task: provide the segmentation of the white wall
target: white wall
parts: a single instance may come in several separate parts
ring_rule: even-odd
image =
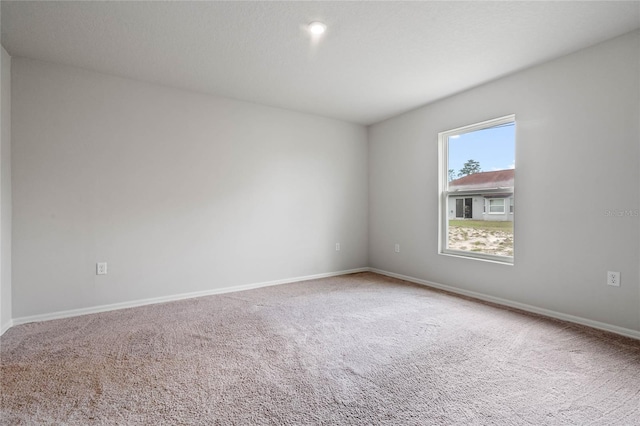
[[[295,112],[192,93],[28,59],[13,57],[13,318],[33,315],[357,268],[367,266],[367,130],[362,126]],[[108,261],[108,276],[95,276],[95,262]],[[340,241],[342,250],[335,252],[335,243]]]
[[[12,217],[11,174],[11,58],[4,48],[0,46],[0,158],[0,199],[1,203],[0,214],[0,335],[11,325],[12,313],[12,294],[11,249]]]
[[[443,100],[372,126],[369,130],[370,196],[369,256],[371,266],[375,268],[635,330],[640,330],[640,290],[639,286],[640,228],[638,217],[608,217],[604,211],[616,209],[637,212],[639,208],[640,130],[640,33],[635,32]],[[438,240],[438,164],[437,133],[513,113],[517,116],[516,174],[515,265],[510,266],[437,254]],[[606,270],[621,271],[622,287],[605,286]],[[394,243],[401,243],[401,253],[394,253]]]

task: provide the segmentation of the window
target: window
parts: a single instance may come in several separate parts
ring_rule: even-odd
[[[504,199],[489,199],[489,209],[490,213],[504,213]]]
[[[513,197],[515,185],[515,115],[503,117],[439,133],[440,209],[439,234],[439,253],[496,261],[513,264],[514,248],[514,210]]]

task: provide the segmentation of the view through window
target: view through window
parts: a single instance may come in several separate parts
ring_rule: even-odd
[[[509,262],[513,262],[514,248],[514,234],[515,142],[515,116],[509,116],[464,127],[439,134],[441,183],[441,237],[440,252]]]

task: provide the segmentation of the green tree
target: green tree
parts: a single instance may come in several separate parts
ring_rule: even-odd
[[[448,180],[449,182],[455,179],[455,170],[453,169],[448,169]]]
[[[458,177],[461,177],[481,172],[481,171],[480,163],[475,160],[471,159],[464,163],[464,164],[463,168],[459,170]]]

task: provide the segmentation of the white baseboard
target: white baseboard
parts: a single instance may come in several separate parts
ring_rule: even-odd
[[[1,336],[10,328],[14,325],[13,320],[9,320],[8,322],[0,327],[0,336]]]
[[[57,312],[45,314],[14,318],[0,329],[0,336],[13,326],[33,322],[52,320],[121,309],[193,298],[211,295],[228,293],[284,284],[343,275],[368,271],[395,278],[422,285],[439,289],[485,301],[553,318],[587,326],[640,340],[640,331],[630,329],[558,312],[501,298],[490,296],[480,293],[433,282],[413,277],[374,268],[364,267],[355,269],[277,280],[181,294],[119,303]]]
[[[640,331],[617,326],[563,313],[550,310],[509,300],[491,296],[476,292],[462,289],[404,275],[373,268],[368,268],[372,272],[422,285],[439,289],[493,303],[549,317],[606,331],[640,340]]]
[[[14,318],[6,328],[7,329],[13,326],[28,323],[73,317],[83,315],[110,311],[147,305],[181,300],[205,296],[235,292],[290,283],[330,277],[369,271],[368,267],[354,269],[306,276],[249,284],[180,294],[118,303],[56,312],[44,314]],[[2,333],[7,330],[3,328]]]

